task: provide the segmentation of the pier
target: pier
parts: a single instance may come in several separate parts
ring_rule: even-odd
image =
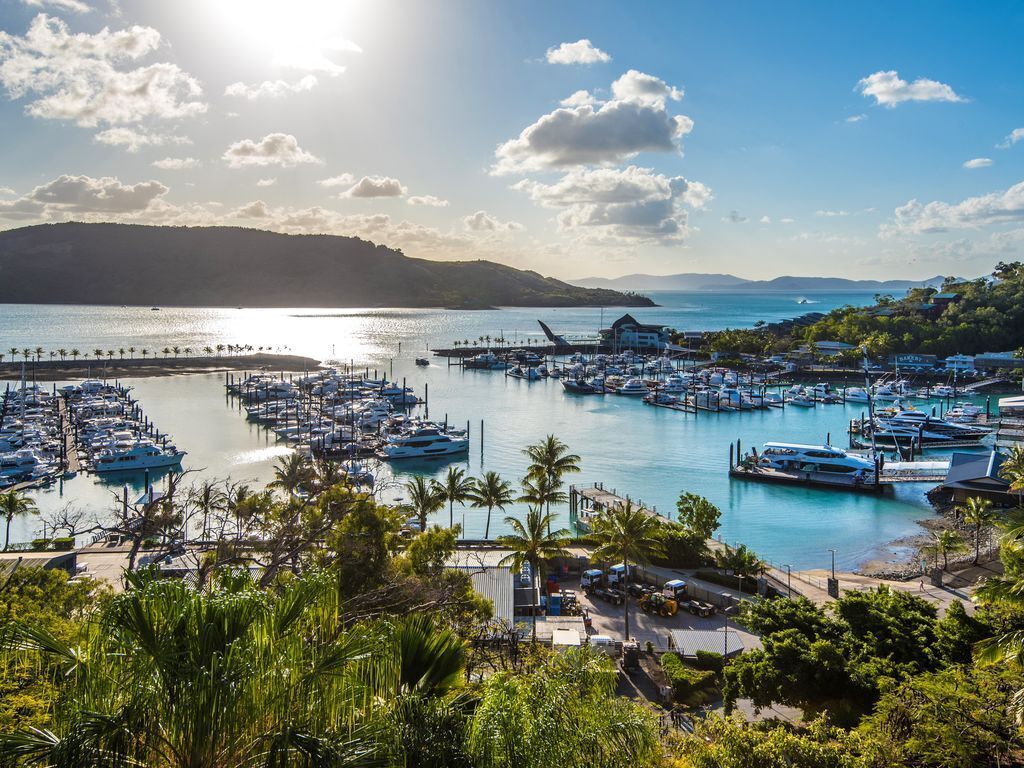
[[[651,516],[657,516],[656,507],[649,507],[640,500],[618,494],[616,489],[607,490],[602,483],[598,482],[588,486],[581,486],[571,485],[569,491],[570,523],[577,526],[577,530],[590,530],[589,518],[599,517],[601,513],[614,509],[622,508],[629,504]]]

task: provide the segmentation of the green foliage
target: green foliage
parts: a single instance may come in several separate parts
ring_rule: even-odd
[[[765,330],[753,329],[728,329],[707,334],[707,341],[714,352],[726,352],[743,353],[759,355],[771,355],[777,344],[777,338]]]
[[[662,551],[653,553],[651,557],[651,563],[655,565],[673,568],[693,568],[703,566],[709,562],[709,555],[705,538],[695,535],[678,523],[667,522],[662,524],[661,533]]]
[[[59,537],[53,539],[51,543],[52,548],[57,551],[69,551],[73,549],[75,544],[75,540],[74,537]]]
[[[695,536],[705,540],[711,538],[720,526],[719,521],[721,513],[718,508],[703,496],[683,491],[677,501],[678,522]]]
[[[676,702],[690,704],[700,703],[704,691],[714,687],[716,676],[715,672],[708,670],[701,670],[686,665],[676,653],[666,652],[661,657],[661,666],[669,680],[673,690],[673,696]]]
[[[418,576],[429,578],[435,578],[439,576],[446,563],[456,551],[457,541],[457,530],[434,525],[412,539],[409,543],[406,550],[406,558],[413,573]]]
[[[699,650],[695,653],[695,658],[693,665],[696,669],[710,671],[719,674],[723,672],[724,668],[724,657],[721,653]]]
[[[50,548],[52,541],[50,538],[36,538],[31,541],[31,549],[35,551],[44,551]]]

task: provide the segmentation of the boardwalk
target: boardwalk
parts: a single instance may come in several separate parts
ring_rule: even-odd
[[[622,508],[628,503],[646,513],[650,515],[658,515],[656,508],[646,506],[641,500],[619,495],[615,489],[607,490],[602,483],[596,483],[590,486],[570,486],[569,492],[570,514],[570,522],[576,526],[578,530],[583,531],[590,530],[590,521],[611,509]]]
[[[67,409],[66,401],[64,397],[60,397],[58,401],[58,415],[62,430],[63,453],[66,464],[65,470],[70,473],[78,473],[81,469],[77,448],[74,437],[74,433]]]

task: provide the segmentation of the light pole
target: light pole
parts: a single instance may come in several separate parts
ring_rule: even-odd
[[[831,567],[832,579],[835,580],[835,563],[836,549],[828,549],[831,554]]]
[[[787,597],[791,598],[792,594],[791,583],[791,566],[788,564],[784,564],[787,570]]]

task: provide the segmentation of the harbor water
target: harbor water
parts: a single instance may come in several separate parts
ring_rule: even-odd
[[[23,347],[72,350],[145,348],[151,353],[166,346],[191,347],[195,353],[218,344],[243,344],[365,367],[429,394],[428,417],[470,428],[471,451],[460,463],[474,476],[491,469],[516,482],[528,464],[521,449],[551,433],[557,435],[582,457],[582,472],[567,481],[582,484],[601,482],[670,516],[681,490],[705,495],[722,509],[722,539],[748,544],[763,557],[797,568],[825,567],[834,548],[839,568],[848,568],[893,551],[887,544],[922,531],[915,521],[932,514],[924,495],[928,485],[900,485],[879,496],[731,481],[727,475],[729,446],[739,437],[745,446],[760,446],[764,441],[823,442],[830,432],[833,444],[845,446],[847,421],[862,414],[863,404],[695,415],[651,407],[629,396],[569,396],[557,380],[525,381],[504,376],[502,372],[463,370],[435,357],[428,368],[413,364],[425,349],[488,336],[522,344],[540,337],[538,318],[563,334],[592,334],[624,312],[620,309],[521,309],[466,311],[384,309],[296,310],[50,306],[9,305],[0,308],[0,351]],[[224,391],[224,375],[211,373],[125,380],[148,417],[188,453],[183,464],[197,478],[229,478],[257,486],[271,479],[275,460],[290,450],[271,433],[249,421]],[[661,307],[629,310],[641,322],[658,322],[683,330],[712,330],[774,321],[848,304],[869,304],[871,296],[839,293],[808,297],[809,305],[788,294],[672,294],[654,294]],[[141,493],[145,479],[136,474],[101,478],[82,475],[32,493],[40,509],[48,514],[67,506],[82,511],[86,519],[101,518],[115,503],[125,482]],[[415,473],[441,477],[449,464],[416,462],[393,464],[394,477],[384,479],[383,502],[402,499],[401,481]],[[469,538],[482,536],[486,511],[455,506],[455,518]],[[33,518],[14,522],[11,541],[25,541],[41,529],[41,520]],[[503,516],[524,511],[516,506],[493,513],[492,534],[504,531]],[[436,520],[448,524],[447,507]],[[92,374],[102,376],[101,362]]]

